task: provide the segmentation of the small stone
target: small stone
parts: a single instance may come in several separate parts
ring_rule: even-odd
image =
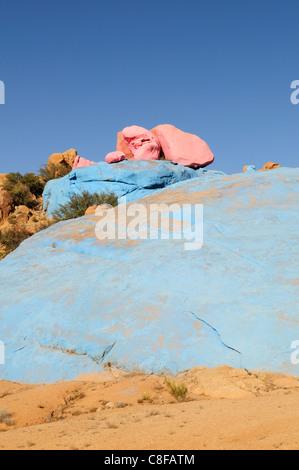
[[[114,409],[115,407],[115,406],[114,402],[108,402],[105,407],[107,409]]]
[[[120,151],[113,151],[115,152],[111,152],[106,155],[105,160],[108,164],[117,163],[123,161],[126,157],[125,153],[124,153]]]

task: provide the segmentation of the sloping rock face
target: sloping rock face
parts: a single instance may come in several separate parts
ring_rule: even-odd
[[[107,362],[124,369],[160,372],[167,370],[176,372],[198,366],[213,367],[225,365],[241,369],[271,370],[299,376],[299,367],[291,364],[292,342],[299,339],[298,300],[298,191],[299,169],[280,169],[273,172],[256,172],[230,176],[203,171],[196,178],[170,186],[142,200],[148,209],[152,203],[204,204],[204,245],[199,251],[185,251],[185,240],[97,240],[95,236],[96,216],[90,216],[58,224],[24,242],[17,250],[0,263],[0,339],[6,344],[6,366],[0,366],[0,377],[8,380],[40,383],[71,379],[85,373],[100,371]]]
[[[44,191],[44,208],[50,217],[60,204],[66,204],[72,195],[82,193],[82,191],[88,191],[92,193],[99,192],[97,193],[113,191],[118,197],[127,196],[127,201],[132,201],[151,194],[158,189],[190,178],[197,177],[197,171],[167,162],[125,160],[125,161],[111,165],[104,162],[97,163],[91,166],[74,170],[63,178],[48,182]]]

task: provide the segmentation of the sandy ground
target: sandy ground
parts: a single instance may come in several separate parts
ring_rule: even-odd
[[[169,379],[172,385],[184,384],[188,391],[184,399],[172,396],[163,376],[135,374],[125,374],[117,370],[110,369],[100,376],[86,376],[75,382],[61,383],[50,385],[27,385],[0,381],[0,450],[42,449],[89,450],[93,449],[114,450],[165,450],[236,449],[276,449],[282,450],[299,448],[299,379],[271,373],[256,374],[224,367],[216,369],[196,368]]]

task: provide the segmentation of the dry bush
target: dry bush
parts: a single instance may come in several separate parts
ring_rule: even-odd
[[[0,410],[0,423],[2,423],[6,425],[7,426],[12,426],[15,424],[11,413],[10,413],[6,410]]]

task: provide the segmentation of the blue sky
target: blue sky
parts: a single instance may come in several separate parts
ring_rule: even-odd
[[[117,132],[126,126],[136,124],[150,129],[158,124],[169,123],[189,132],[195,133],[208,142],[216,157],[215,163],[209,167],[231,173],[240,172],[245,164],[254,164],[259,168],[270,159],[286,166],[298,166],[299,106],[290,104],[291,82],[299,78],[299,0],[154,0],[150,2],[130,0],[123,1],[81,0],[0,0],[0,78],[6,85],[6,105],[0,105],[0,173],[37,171],[40,165],[46,162],[50,154],[76,148],[81,156],[96,161],[102,161],[108,152],[115,149]]]

